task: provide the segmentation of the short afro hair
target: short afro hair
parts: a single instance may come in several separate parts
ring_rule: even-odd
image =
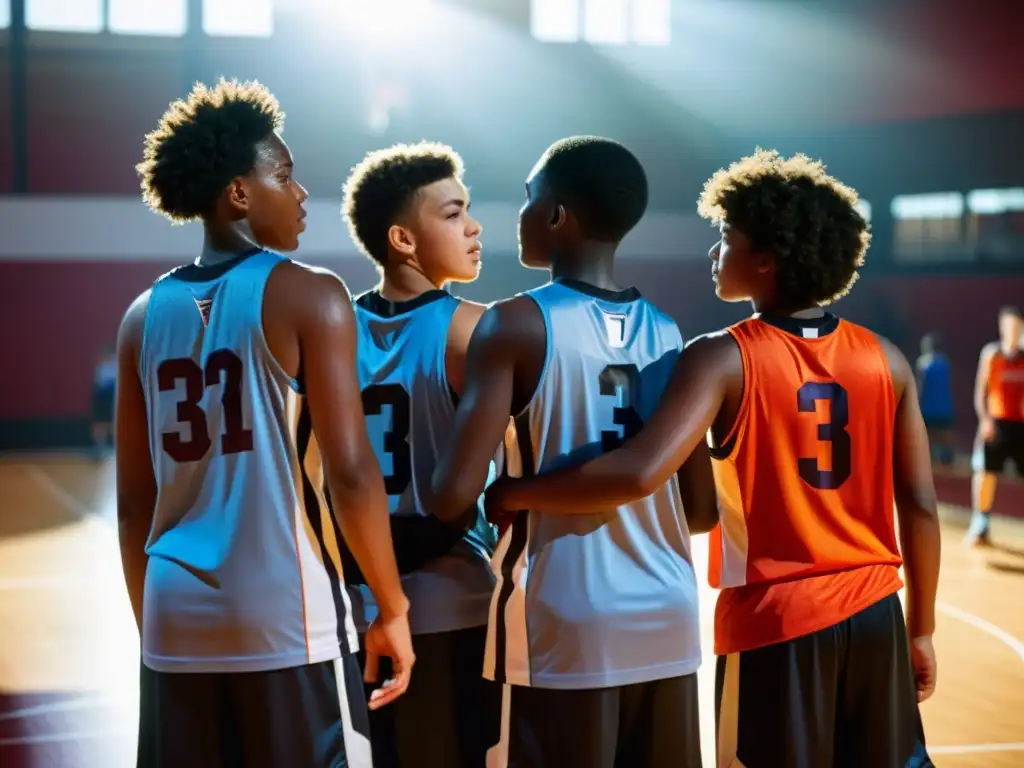
[[[1014,317],[1018,319],[1024,319],[1020,310],[1017,306],[1011,305],[1004,305],[1000,310],[999,317],[1006,316]]]
[[[573,211],[581,223],[584,235],[602,241],[619,242],[636,226],[646,211],[649,193],[647,176],[639,160],[623,145],[610,139],[593,136],[574,136],[557,141],[546,150],[540,162],[545,171],[548,183],[557,198]]]
[[[706,183],[698,202],[698,214],[714,223],[727,222],[748,237],[754,250],[772,252],[776,261],[776,278],[780,296],[791,306],[826,306],[847,294],[858,277],[870,240],[869,225],[857,209],[858,197],[856,191],[827,174],[823,164],[800,153],[785,159],[777,152],[758,149],[754,153],[715,173]]]
[[[136,168],[141,177],[144,200],[150,207],[177,224],[204,218],[212,213],[219,196],[233,180],[251,172],[256,162],[256,145],[283,128],[284,115],[276,99],[265,86],[255,81],[242,82],[222,79],[212,88],[198,82],[187,97],[171,103],[155,130],[145,136],[143,161]]]
[[[364,253],[382,266],[388,261],[388,230],[406,209],[418,191],[429,185],[449,178],[462,179],[464,168],[463,160],[455,150],[444,144],[423,141],[415,144],[399,144],[367,154],[352,170],[344,186],[342,212],[352,238]]]

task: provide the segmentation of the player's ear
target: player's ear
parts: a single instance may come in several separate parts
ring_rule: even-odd
[[[757,272],[761,274],[767,273],[773,271],[775,266],[775,255],[767,251],[763,251],[755,254],[755,261]]]
[[[236,214],[239,219],[245,218],[248,212],[249,204],[249,197],[243,179],[237,178],[231,181],[225,191],[225,196],[229,209]]]
[[[565,208],[562,204],[556,204],[552,212],[549,224],[550,229],[559,229],[564,225],[567,219],[567,212]]]
[[[395,252],[405,257],[412,257],[415,252],[415,235],[407,228],[397,224],[393,224],[389,229],[387,235],[389,247]]]

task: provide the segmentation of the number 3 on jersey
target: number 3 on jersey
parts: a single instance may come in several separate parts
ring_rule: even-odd
[[[634,405],[639,392],[640,378],[639,371],[635,364],[625,364],[621,365],[610,365],[603,369],[599,377],[599,391],[601,396],[617,397],[620,404],[613,409],[613,423],[621,428],[621,432],[617,430],[603,430],[601,434],[602,450],[606,452],[614,450],[639,432],[643,425],[642,420]]]
[[[408,440],[410,425],[410,399],[408,393],[398,384],[381,384],[368,387],[362,391],[362,401],[364,412],[367,417],[384,416],[383,406],[388,406],[390,413],[390,428],[384,428],[382,442],[382,451],[391,457],[391,472],[384,475],[386,493],[390,496],[400,495],[405,491],[411,480],[411,455]]]
[[[829,443],[831,448],[831,470],[821,470],[817,458],[798,458],[798,470],[801,478],[813,488],[821,490],[836,490],[851,476],[852,449],[851,438],[846,429],[849,422],[848,396],[846,390],[836,382],[807,382],[800,387],[797,393],[797,406],[799,412],[815,413],[817,401],[828,401],[830,406],[830,421],[816,425],[818,441]]]

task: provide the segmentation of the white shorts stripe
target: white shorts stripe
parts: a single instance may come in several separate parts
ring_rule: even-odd
[[[369,739],[354,729],[352,721],[352,716],[344,669],[345,656],[334,660],[333,664],[338,694],[338,703],[340,708],[344,746],[347,761],[346,765],[350,768],[373,768],[372,751]]]

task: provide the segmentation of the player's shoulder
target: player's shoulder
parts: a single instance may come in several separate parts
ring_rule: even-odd
[[[270,316],[330,323],[343,322],[354,316],[352,298],[343,280],[334,272],[325,268],[286,259],[280,262],[271,273],[267,281],[264,299],[265,308],[264,317]]]
[[[720,365],[725,364],[730,364],[741,361],[739,342],[731,331],[731,327],[703,334],[695,337],[687,342],[682,355],[694,364]]]
[[[141,347],[152,291],[151,287],[139,294],[131,303],[124,314],[118,331],[118,348],[127,346],[136,351]]]
[[[985,344],[982,348],[980,355],[980,360],[990,360],[1000,352],[1000,343],[997,341],[992,341]]]
[[[497,301],[487,306],[479,319],[474,332],[473,339],[489,345],[512,348],[533,344],[545,338],[546,331],[544,318],[539,306],[529,293],[523,293]]]

